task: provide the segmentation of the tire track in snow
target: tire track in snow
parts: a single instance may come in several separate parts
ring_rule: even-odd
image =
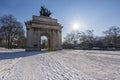
[[[48,53],[50,54],[41,56],[40,61],[42,61],[42,63],[45,67],[46,65],[47,75],[48,73],[47,77],[48,75],[48,80],[49,80],[50,77],[50,80],[93,80],[95,79],[91,78],[83,73],[82,72],[80,73],[76,70],[72,68],[68,65],[64,64],[58,57],[58,59],[54,57],[57,57],[53,55],[55,54],[55,55],[58,53]],[[45,72],[44,70],[43,72]]]
[[[3,65],[2,66],[1,68],[0,66],[0,80],[2,80],[6,78],[6,77],[10,75],[11,72],[10,72],[14,67],[21,59],[22,58],[17,58],[10,61],[10,62]]]
[[[10,69],[8,70],[0,69],[2,73],[3,71],[6,73],[3,73],[4,77],[3,77],[0,75],[1,80],[99,80],[112,80],[114,79],[119,80],[120,78],[119,73],[120,75],[120,71],[116,69],[119,69],[119,62],[117,62],[117,65],[111,65],[107,70],[107,67],[103,67],[106,66],[109,64],[112,64],[111,61],[107,64],[106,60],[113,58],[113,56],[110,57],[112,58],[104,58],[103,61],[101,57],[104,57],[104,55],[99,54],[100,57],[99,57],[100,60],[98,60],[98,56],[96,53],[95,55],[97,56],[87,55],[89,54],[85,52],[87,51],[81,51],[67,50],[63,50],[61,51],[49,52],[44,54],[40,54],[29,56],[28,56],[18,59],[14,60],[17,62],[11,61],[12,66],[13,64],[15,65],[11,67],[9,66]],[[118,73],[113,75],[112,71]],[[109,72],[110,72],[111,76],[109,76],[109,73],[106,73]],[[117,59],[120,59],[118,56]],[[105,66],[104,62],[106,63],[106,65]],[[102,62],[100,61],[102,60]],[[104,75],[105,73],[105,77]],[[33,53],[34,55],[34,52]],[[115,57],[114,58],[115,60]],[[3,62],[4,64],[4,61]],[[113,70],[110,70],[111,69]]]

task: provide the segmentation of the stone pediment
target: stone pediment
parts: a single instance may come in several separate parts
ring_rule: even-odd
[[[57,19],[51,18],[52,17],[40,16],[34,16],[33,14],[32,19],[34,21],[46,22],[57,23]]]
[[[50,17],[42,16],[34,16],[33,14],[32,18],[33,19],[24,23],[28,26],[26,27],[32,27],[43,28],[47,28],[50,29],[48,28],[53,29],[61,29],[62,28],[61,24],[60,24],[56,21],[58,20]]]

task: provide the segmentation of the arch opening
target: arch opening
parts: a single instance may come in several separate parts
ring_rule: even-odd
[[[50,41],[48,37],[49,36],[43,35],[40,37],[40,46],[41,44],[40,48],[41,46],[41,51],[47,51],[50,47]]]

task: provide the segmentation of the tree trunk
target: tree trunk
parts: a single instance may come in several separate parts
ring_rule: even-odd
[[[8,46],[7,46],[9,50],[10,48],[10,34],[8,34]]]
[[[10,48],[10,39],[8,37],[8,46],[7,46],[9,50]]]

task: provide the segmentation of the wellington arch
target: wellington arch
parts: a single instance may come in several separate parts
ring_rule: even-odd
[[[46,49],[50,50],[54,50],[52,51],[57,50],[63,49],[62,48],[62,37],[61,39],[62,35],[62,28],[61,24],[58,23],[57,19],[55,19],[51,17],[50,16],[49,11],[45,8],[43,6],[43,10],[41,7],[40,16],[36,16],[34,15],[32,16],[32,20],[28,21],[25,22],[27,33],[27,38],[26,51],[40,51],[41,49],[41,43],[40,45],[41,41],[41,36],[43,36],[43,35],[47,37],[48,39],[48,43],[47,47],[49,47]],[[48,14],[48,15],[45,14],[49,13]]]

